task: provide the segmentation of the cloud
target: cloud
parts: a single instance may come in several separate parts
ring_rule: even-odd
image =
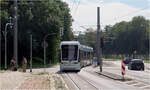
[[[75,11],[75,9],[77,6],[77,4],[75,4],[73,8],[72,10],[71,8],[71,13],[73,17],[74,20],[73,25],[72,27],[74,31],[84,31],[86,30],[82,28],[79,26],[83,26],[87,28],[91,27],[96,29],[97,19],[97,7],[100,6],[100,16],[102,29],[105,25],[113,25],[118,22],[123,21],[129,21],[135,16],[141,15],[147,18],[148,19],[150,19],[149,14],[150,16],[150,10],[149,8],[143,9],[133,7],[123,3],[117,2],[103,3],[105,2],[98,2],[98,0],[95,1],[97,2],[91,2],[88,0],[80,0],[81,2],[79,3],[81,3],[78,7],[77,11]],[[69,5],[70,8],[73,4],[73,2],[66,0],[66,1]],[[150,3],[150,0],[148,0],[149,1]],[[76,12],[75,14],[73,13]]]
[[[148,5],[150,6],[150,0],[146,0],[148,1]]]

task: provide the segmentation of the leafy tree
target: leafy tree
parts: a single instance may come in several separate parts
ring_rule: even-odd
[[[135,16],[131,21],[127,22],[123,21],[115,24],[116,25],[110,26],[112,25],[107,25],[104,29],[102,33],[104,37],[104,43],[103,54],[107,55],[110,54],[118,54],[116,55],[123,54],[129,55],[133,54],[133,51],[137,50],[137,54],[149,54],[149,42],[150,24],[150,20],[146,20],[143,16]],[[96,30],[94,31],[93,29],[93,32],[88,32],[84,34],[86,35],[79,35],[78,37],[82,38],[81,42],[84,44],[89,45],[93,47],[96,45]],[[95,38],[92,38],[93,37]],[[93,42],[95,43],[92,43]]]
[[[19,62],[21,62],[22,56],[29,58],[30,46],[29,48],[30,42],[29,32],[30,33],[32,33],[33,37],[33,56],[36,57],[43,58],[43,47],[42,49],[41,44],[43,41],[43,37],[44,39],[45,35],[55,33],[55,35],[52,35],[48,36],[46,41],[47,41],[49,45],[47,49],[47,62],[49,63],[50,61],[55,62],[56,50],[59,50],[59,45],[61,40],[72,40],[73,38],[73,34],[71,28],[72,22],[72,18],[69,12],[71,12],[70,11],[67,4],[61,1],[53,1],[49,0],[45,1],[30,1],[22,0],[18,2],[18,50]],[[9,8],[14,4],[10,4],[10,6],[3,6],[2,11],[0,15],[1,15],[2,26],[3,30],[4,30],[6,22],[8,22],[8,17],[13,15],[12,8]],[[7,41],[11,44],[8,45],[8,49],[10,53],[9,57],[11,58],[13,53],[13,30],[12,32],[11,30],[10,35],[8,35],[9,40]],[[64,35],[61,39],[59,32],[59,31],[62,26],[64,29]],[[4,41],[2,43],[4,46]],[[1,51],[4,52],[4,51],[5,50]]]

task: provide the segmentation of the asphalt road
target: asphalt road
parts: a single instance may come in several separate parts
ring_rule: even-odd
[[[94,87],[91,87],[90,89],[90,84],[88,88],[88,89],[84,87],[87,87],[87,83],[85,86],[85,81],[79,79],[79,76],[81,79],[81,77],[83,78],[92,84],[97,88],[100,90],[149,90],[150,88],[150,72],[147,68],[145,71],[140,71],[126,70],[126,74],[125,77],[130,78],[130,81],[127,81],[123,82],[118,80],[114,80],[110,78],[97,74],[96,72],[99,72],[99,67],[97,67],[89,66],[84,68],[78,73],[73,73],[77,75],[73,76],[72,74],[73,81],[77,83],[80,88],[79,90],[96,90],[92,88]],[[118,75],[121,75],[121,62],[115,62],[107,61],[109,62],[104,62],[103,69],[104,72],[107,72]],[[69,84],[73,83],[68,79],[67,78],[67,77],[68,76],[63,76],[63,78],[65,77],[66,79],[65,81],[67,81],[67,85],[72,86]],[[77,88],[75,88],[75,85],[71,85],[73,86],[69,88],[72,89],[77,90]],[[65,72],[68,74],[70,74],[70,72]]]
[[[150,68],[149,64],[145,64],[145,68],[146,66],[145,71],[140,71],[132,70],[128,70],[127,65],[126,68],[126,75],[124,76],[129,77],[133,79],[143,83],[148,84],[150,85],[150,73],[149,66]],[[109,72],[117,74],[121,74],[121,62],[119,61],[106,61],[108,62],[104,62],[104,64],[106,63],[110,65],[109,66],[105,65],[104,65],[104,70],[108,71]]]
[[[78,73],[74,72],[65,72],[61,73],[59,70],[59,66],[55,66],[57,67],[50,68],[46,68],[46,71],[49,72],[55,73],[61,76],[64,80],[69,89],[67,90],[150,90],[150,70],[148,69],[147,69],[144,71],[139,71],[127,70],[127,67],[126,69],[126,73],[125,77],[132,79],[129,81],[125,81],[123,82],[118,80],[114,80],[110,78],[106,77],[102,75],[97,74],[96,72],[99,72],[99,67],[96,67],[90,66],[82,68],[83,69],[79,72]],[[103,72],[109,72],[111,75],[111,73],[115,75],[121,75],[121,62],[119,61],[108,61],[103,63]],[[44,69],[35,69],[32,71],[44,71]]]

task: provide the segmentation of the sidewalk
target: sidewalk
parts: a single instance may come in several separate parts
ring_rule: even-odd
[[[65,87],[65,82],[64,84],[63,80],[59,77],[60,76],[54,73],[44,72],[32,72],[34,73],[26,72],[27,73],[19,72],[5,71],[1,73],[0,74],[0,90],[57,90],[61,88],[63,88],[60,90],[67,90],[67,87]]]
[[[0,89],[7,89],[5,90],[10,89],[16,89],[19,85],[20,84],[24,82],[27,78],[28,77],[24,77],[29,74],[25,73],[17,72],[5,71],[7,72],[0,73]]]
[[[27,90],[31,89],[35,89],[38,90],[36,89],[43,90],[41,89],[48,90],[50,89],[50,82],[46,77],[40,76],[32,76],[28,78],[18,87],[19,90],[23,89],[27,89]]]

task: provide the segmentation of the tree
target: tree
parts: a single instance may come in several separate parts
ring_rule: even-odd
[[[41,58],[43,58],[43,49],[41,46],[42,41],[43,43],[43,39],[46,34],[55,33],[57,33],[56,34],[47,38],[47,43],[48,41],[49,46],[47,49],[47,55],[48,59],[47,61],[50,62],[49,60],[53,60],[54,62],[55,58],[56,50],[59,50],[59,46],[61,39],[59,32],[60,28],[63,27],[64,29],[65,34],[64,35],[62,38],[62,40],[72,40],[73,38],[73,34],[71,28],[72,22],[72,18],[69,12],[71,12],[70,11],[67,4],[61,1],[53,1],[53,2],[49,0],[45,1],[30,1],[22,0],[18,2],[18,42],[19,62],[21,62],[22,56],[29,58],[30,50],[29,46],[30,44],[29,32],[32,33],[33,37],[33,56]],[[0,15],[2,15],[2,28],[4,29],[9,16],[12,16],[12,9],[9,7],[12,7],[12,5],[8,6],[6,6],[2,7],[2,11]],[[9,40],[7,41],[10,43],[8,47],[10,48],[8,49],[10,53],[9,57],[11,58],[13,53],[12,54],[13,44],[13,31],[11,31],[8,36]],[[4,44],[3,41],[2,44]],[[36,43],[35,41],[36,39]]]
[[[125,54],[129,55],[133,54],[133,51],[137,50],[137,54],[149,54],[149,40],[150,24],[150,20],[146,20],[143,16],[137,16],[132,19],[132,20],[128,22],[124,21],[114,24],[116,25],[110,26],[112,25],[107,25],[102,32],[102,34],[104,37],[104,43],[105,45],[103,49],[103,53],[104,55],[113,54],[117,54],[117,55],[121,54]],[[96,48],[95,49],[96,41],[96,30],[94,31],[95,30],[87,32],[86,31],[85,35],[80,35],[78,36],[83,44],[88,45],[94,47],[95,50]]]

